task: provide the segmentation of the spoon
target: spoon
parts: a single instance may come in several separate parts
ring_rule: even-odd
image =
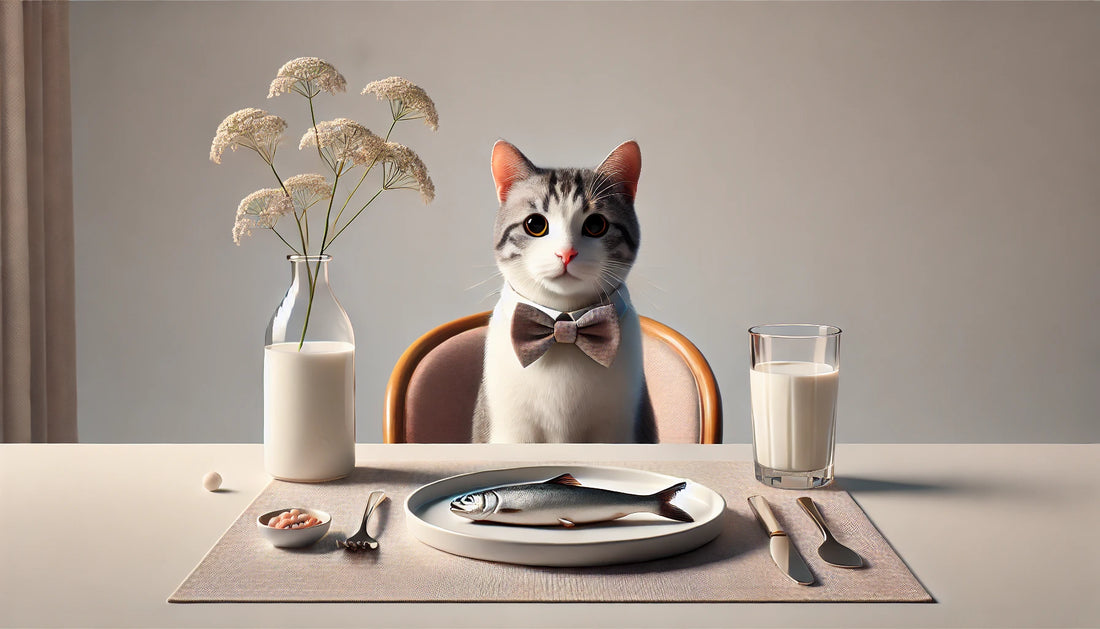
[[[798,503],[815,522],[825,538],[823,542],[818,549],[818,554],[828,563],[835,566],[847,568],[858,568],[863,566],[863,560],[856,552],[838,542],[828,528],[821,514],[812,499],[808,497],[797,498]]]

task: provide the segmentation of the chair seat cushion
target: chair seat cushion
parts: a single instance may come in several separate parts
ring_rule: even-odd
[[[406,440],[411,443],[470,443],[472,433],[472,418],[483,370],[484,347],[487,328],[481,327],[460,333],[444,341],[425,356],[417,366],[410,379],[406,399]]]
[[[695,377],[679,353],[659,338],[646,335],[643,339],[644,369],[649,396],[652,406],[660,443],[699,443],[701,434],[700,403]]]

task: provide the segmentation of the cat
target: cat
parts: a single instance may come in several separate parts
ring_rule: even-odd
[[[640,230],[634,207],[641,162],[640,147],[632,140],[619,145],[596,169],[545,169],[534,166],[516,147],[502,140],[493,147],[491,166],[500,205],[494,228],[494,257],[505,282],[488,326],[482,380],[473,417],[473,442],[552,442],[655,443],[656,428],[644,378],[640,322],[624,283],[638,253]],[[524,333],[536,332],[519,349],[513,344],[513,327]],[[618,322],[618,347],[614,347],[614,321]],[[586,338],[609,343],[589,347]],[[603,322],[596,326],[584,327],[598,316]]]

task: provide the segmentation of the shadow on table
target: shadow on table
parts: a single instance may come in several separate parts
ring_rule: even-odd
[[[962,489],[958,486],[921,482],[911,482],[875,479],[862,477],[838,476],[834,486],[839,489],[851,492],[953,492]]]
[[[723,524],[722,532],[713,540],[695,550],[671,557],[643,562],[607,566],[566,568],[556,567],[539,569],[561,574],[570,574],[633,575],[651,573],[670,572],[698,567],[718,562],[724,562],[766,543],[766,536],[744,536],[744,530],[749,526],[757,526],[755,522],[727,507],[722,516]]]

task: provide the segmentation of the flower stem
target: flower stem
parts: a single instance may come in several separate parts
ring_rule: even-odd
[[[302,254],[305,255],[308,251],[308,222],[306,232],[303,232],[302,224],[295,208],[294,216],[298,229],[302,245]],[[267,162],[283,191],[288,197],[292,195],[288,192],[282,179],[277,172],[272,162]],[[292,251],[298,252],[294,247],[291,247]]]
[[[322,151],[320,139],[318,132],[315,112],[312,95],[307,97],[309,103],[312,125],[313,123],[314,136],[317,150],[319,156],[334,173],[336,172],[336,166],[331,162],[327,158]]]
[[[362,176],[346,199],[338,213],[336,218],[333,222],[334,229],[337,224],[338,225],[343,212],[350,201],[354,196],[361,185],[378,160],[378,155],[376,155],[373,161],[367,167],[364,171]],[[391,124],[383,141],[387,142],[395,126],[399,119],[395,118]],[[365,207],[371,203],[378,194],[377,192],[357,214],[345,224],[345,228],[360,214]],[[335,235],[331,240],[324,244],[322,248],[322,252],[336,239]],[[336,235],[343,231],[341,228]]]
[[[276,170],[273,164],[273,161],[269,161],[265,160],[268,164],[272,171],[280,186],[284,193],[289,196],[289,192],[288,192],[282,179]]]
[[[351,217],[347,223],[335,233],[335,235],[330,239],[328,244],[331,245],[342,232],[366,209],[385,189],[384,187],[379,189],[355,215]]]
[[[330,224],[331,213],[339,179],[343,169],[344,162],[340,160],[338,169],[335,176],[332,193],[329,197],[329,201],[325,219],[325,227],[320,250],[320,254],[324,254],[326,249],[329,244],[328,239]]]
[[[299,255],[303,255],[294,247],[273,227],[270,227],[271,231],[283,242],[291,249],[294,254]]]
[[[329,221],[333,204],[334,197],[338,184],[339,179],[343,170],[344,163],[342,159],[336,168],[333,186],[333,193],[329,198],[329,203],[325,219],[325,229],[322,238],[322,243],[314,273],[310,277],[310,290],[306,316],[303,326],[302,335],[299,346],[299,352],[303,345],[310,318],[316,285],[316,281],[319,277],[321,260],[320,255],[324,255],[325,245],[327,240],[329,229]],[[307,274],[309,273],[309,266],[307,260],[306,264]]]
[[[316,282],[313,274],[310,274],[308,260],[304,261],[309,279],[309,298],[307,306],[307,310],[298,349],[300,352],[304,344],[304,342],[308,326],[312,308],[312,304],[314,300]],[[316,273],[319,278],[319,267],[322,260],[318,259]]]

